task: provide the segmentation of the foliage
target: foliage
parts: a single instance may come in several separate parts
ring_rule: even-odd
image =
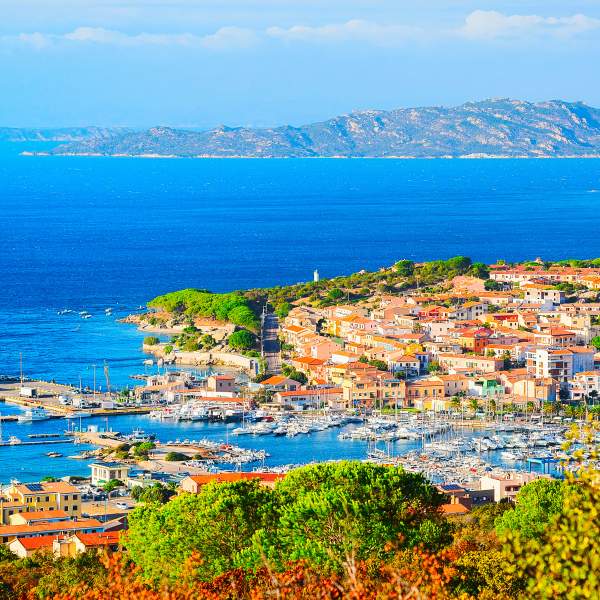
[[[590,344],[599,351],[600,351],[600,336],[595,336],[590,340]]]
[[[159,308],[178,315],[207,317],[230,322],[236,325],[255,331],[259,330],[260,323],[258,318],[252,309],[247,298],[240,293],[214,294],[204,290],[189,288],[156,297],[148,303],[148,307]]]
[[[176,493],[176,492],[158,482],[150,486],[144,488],[140,486],[134,486],[131,495],[133,499],[147,504],[152,503],[164,504],[170,500]]]
[[[156,345],[160,342],[159,338],[155,336],[146,336],[143,341],[144,345],[150,345],[148,346]]]
[[[394,267],[399,276],[406,277],[411,277],[414,273],[415,265],[413,261],[404,259],[395,263]]]
[[[256,342],[255,336],[249,331],[243,329],[234,332],[229,336],[228,341],[228,345],[237,350],[248,350],[253,348]]]
[[[169,344],[164,347],[164,353],[166,354],[170,354],[172,353],[174,348],[172,344]]]
[[[166,461],[173,462],[179,462],[183,461],[188,460],[188,456],[185,454],[179,452],[175,452],[171,451],[173,452],[168,452],[165,456],[164,460]]]
[[[110,481],[106,482],[103,486],[103,490],[107,493],[109,493],[114,490],[125,485],[124,484],[123,482],[117,479],[111,479]]]
[[[282,371],[285,376],[298,382],[304,385],[308,382],[308,378],[307,378],[306,374],[298,370],[292,366],[287,364],[282,364]]]
[[[468,270],[468,274],[474,277],[481,279],[487,280],[489,277],[489,270],[487,266],[483,263],[479,262],[474,262]]]
[[[378,359],[373,359],[368,362],[369,365],[374,367],[381,371],[387,371],[388,367],[386,362]]]
[[[523,539],[528,539],[541,536],[550,520],[562,510],[566,486],[563,481],[544,479],[539,479],[526,484],[517,494],[515,507],[503,513],[496,521],[496,531],[500,537],[507,532],[518,532]]]
[[[133,560],[142,568],[145,578],[156,582],[164,578],[173,581],[181,574],[185,561],[195,553],[203,560],[196,565],[197,575],[203,579],[209,579],[243,563],[242,552],[250,546],[252,538],[256,531],[267,528],[273,519],[272,499],[273,493],[254,480],[222,484],[211,483],[203,487],[199,495],[183,494],[163,506],[154,504],[137,507],[129,516],[130,529],[125,544]]]
[[[275,309],[275,313],[278,317],[282,319],[286,317],[289,313],[292,308],[291,304],[289,302],[283,301],[276,305]]]
[[[262,539],[262,552],[281,566],[288,560],[308,560],[311,564],[328,571],[340,571],[349,557],[358,560],[382,560],[395,546],[408,547],[420,544],[430,548],[438,548],[448,537],[448,528],[436,510],[444,502],[443,498],[421,475],[403,472],[402,469],[355,462],[342,462],[333,464],[322,464],[295,469],[276,485],[279,510],[279,519],[275,534]]]
[[[502,283],[496,281],[491,279],[486,279],[484,282],[484,286],[485,290],[490,291],[500,291],[504,288],[503,287]]]

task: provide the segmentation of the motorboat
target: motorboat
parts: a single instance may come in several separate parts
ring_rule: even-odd
[[[26,423],[36,421],[47,420],[50,416],[44,408],[40,407],[34,407],[26,410],[23,414],[18,415],[17,420],[20,423]]]

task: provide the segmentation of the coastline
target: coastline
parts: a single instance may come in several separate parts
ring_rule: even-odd
[[[585,159],[600,159],[600,154],[578,155],[558,155],[554,156],[540,155],[505,155],[483,154],[428,156],[395,155],[391,156],[305,156],[301,157],[291,156],[263,156],[241,155],[224,156],[216,155],[191,155],[145,153],[139,154],[127,154],[117,153],[113,154],[97,153],[59,153],[23,151],[18,155],[26,157],[74,157],[97,158],[124,158],[147,159],[188,159],[192,160],[205,159],[213,159],[228,160],[232,159],[255,160],[392,160],[526,160],[549,160],[558,159],[562,160]]]

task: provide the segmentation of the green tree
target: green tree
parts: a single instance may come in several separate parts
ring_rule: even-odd
[[[415,266],[413,261],[404,259],[395,263],[394,267],[398,275],[402,277],[410,277],[414,274],[414,270]]]
[[[291,304],[288,302],[280,302],[275,308],[275,314],[281,319],[285,318],[289,313],[292,308]]]
[[[496,521],[496,532],[501,536],[507,532],[518,532],[524,540],[541,536],[550,520],[562,510],[566,488],[566,484],[562,481],[546,479],[538,479],[527,484],[518,492],[514,509],[504,512]]]
[[[487,266],[483,263],[479,262],[474,262],[471,266],[468,272],[471,276],[481,279],[487,280],[489,276],[489,270]]]
[[[228,339],[228,345],[237,350],[249,350],[253,348],[255,344],[256,340],[255,336],[249,331],[245,330],[239,330],[231,334]]]
[[[376,561],[385,558],[392,549],[410,547],[420,544],[433,550],[448,541],[448,525],[438,512],[439,506],[445,502],[444,497],[419,474],[405,472],[401,469],[350,461],[341,463],[312,465],[291,471],[276,487],[280,518],[271,537],[263,537],[262,553],[281,565],[290,560],[306,560],[316,567],[328,571],[339,571],[348,559]]]
[[[344,293],[341,289],[336,287],[336,288],[331,289],[327,294],[326,298],[330,301],[336,301],[344,297]]]
[[[275,517],[273,506],[273,492],[253,480],[222,484],[214,483],[205,485],[198,495],[184,494],[163,505],[151,504],[137,507],[129,516],[129,529],[125,544],[133,561],[141,568],[146,579],[157,583],[162,579],[174,581],[180,576],[187,560],[194,554],[198,556],[197,573],[201,579],[210,579],[228,570],[244,565],[244,552],[251,547],[253,537],[257,531],[268,528],[273,524]]]
[[[202,346],[204,350],[209,350],[213,348],[217,345],[217,343],[215,339],[212,335],[208,334],[203,334],[200,339],[199,342]]]
[[[117,479],[111,479],[110,481],[106,482],[103,486],[103,490],[107,493],[109,493],[114,490],[125,485],[124,484],[123,482]]]
[[[600,351],[600,336],[595,336],[590,340],[590,344],[597,350]]]
[[[385,361],[377,359],[373,359],[368,362],[369,365],[374,367],[381,371],[387,371],[388,369],[387,363]]]
[[[149,345],[149,346],[153,345],[157,345],[160,341],[158,337],[154,336],[146,336],[143,341],[144,345]]]
[[[178,452],[168,452],[165,456],[164,460],[166,461],[173,462],[179,462],[183,461],[188,460],[189,457],[185,454]]]

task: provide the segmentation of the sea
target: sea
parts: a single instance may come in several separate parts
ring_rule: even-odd
[[[206,288],[216,292],[310,281],[316,268],[323,277],[377,269],[404,258],[420,261],[463,255],[479,261],[600,257],[600,159],[507,160],[243,159],[156,159],[20,156],[20,151],[45,149],[44,144],[1,143],[0,148],[0,375],[18,376],[91,386],[96,371],[98,389],[104,387],[106,365],[113,388],[135,384],[130,375],[150,372],[141,353],[142,333],[118,319],[139,309],[157,294],[186,287]],[[8,469],[1,457],[14,449],[0,447],[0,468]],[[27,452],[17,463],[28,470]],[[93,317],[81,319],[82,310]]]

